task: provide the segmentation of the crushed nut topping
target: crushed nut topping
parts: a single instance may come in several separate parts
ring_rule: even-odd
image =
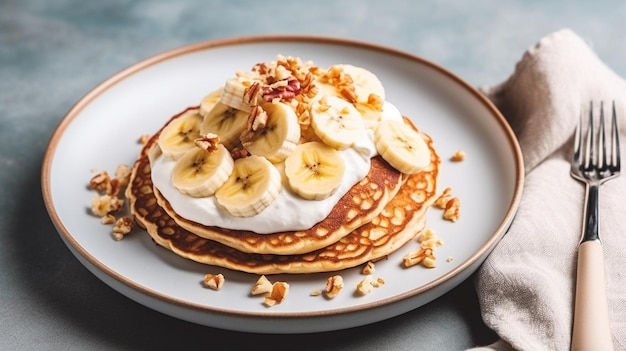
[[[138,142],[142,145],[146,145],[151,138],[151,135],[149,134],[144,134],[139,137]]]
[[[251,111],[247,123],[247,127],[248,131],[256,131],[265,128],[267,124],[268,119],[268,115],[266,111],[260,106],[255,106]]]
[[[414,266],[423,262],[427,257],[434,261],[436,259],[433,253],[433,249],[425,249],[420,247],[419,249],[410,252],[403,257],[403,265],[408,268]],[[433,263],[429,260],[428,264]],[[435,267],[433,266],[428,268]]]
[[[91,209],[93,214],[99,217],[103,217],[110,214],[117,212],[124,204],[124,200],[120,199],[116,196],[94,194],[91,205]]]
[[[116,168],[113,179],[110,177],[107,171],[101,171],[93,176],[89,182],[89,188],[98,191],[92,198],[91,205],[91,212],[96,216],[100,217],[100,220],[103,225],[113,225],[112,235],[116,240],[120,240],[133,229],[134,221],[134,217],[130,216],[117,218],[113,215],[120,211],[124,205],[125,201],[122,194],[122,198],[117,197],[123,187],[127,186],[129,182],[132,169],[128,165],[121,164]],[[94,168],[92,171],[97,172]]]
[[[366,263],[362,270],[362,274],[369,275],[374,273],[375,269],[375,264],[371,261],[370,261]]]
[[[251,294],[254,295],[266,294],[272,291],[272,284],[267,278],[265,275],[262,275],[257,281],[251,290]]]
[[[248,157],[250,155],[248,151],[246,149],[240,148],[234,148],[231,152],[231,157],[235,160],[242,158]]]
[[[272,289],[269,295],[264,300],[264,304],[269,307],[282,303],[288,295],[289,288],[289,284],[285,282],[276,282],[272,285]]]
[[[116,220],[113,229],[113,235],[116,240],[121,240],[126,235],[130,233],[134,225],[134,221],[133,217],[129,216],[123,216]]]
[[[454,162],[460,162],[466,159],[466,152],[463,150],[459,150],[461,149],[457,150],[456,151],[451,157],[450,160]]]
[[[194,140],[195,145],[200,148],[205,150],[210,153],[217,151],[219,143],[220,143],[220,139],[218,135],[212,133],[208,133],[208,134],[200,136],[200,137]]]
[[[446,187],[442,193],[435,201],[434,206],[441,209],[445,209],[447,201],[448,202],[453,197],[452,192],[452,188],[450,187]]]
[[[338,275],[328,277],[326,287],[324,293],[327,298],[331,299],[337,296],[342,289],[344,285],[342,276]]]
[[[436,234],[432,229],[427,229],[418,236],[417,240],[421,245],[422,248],[428,248],[434,251],[435,249],[443,244],[443,242]]]
[[[318,289],[311,291],[310,296],[320,296],[322,294],[322,290]]]
[[[443,215],[443,218],[450,221],[455,222],[460,218],[460,200],[456,197],[454,197],[446,203]]]
[[[356,294],[362,296],[371,293],[371,292],[373,288],[373,279],[371,275],[368,275],[362,280],[357,284],[356,290]]]
[[[208,273],[204,277],[203,283],[205,287],[206,287],[213,290],[220,290],[223,286],[225,282],[225,278],[224,278],[223,274],[218,274],[216,275]]]

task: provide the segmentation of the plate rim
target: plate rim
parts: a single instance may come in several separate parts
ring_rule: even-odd
[[[45,206],[56,230],[73,254],[78,254],[96,269],[138,293],[145,294],[158,301],[200,311],[241,317],[295,319],[312,317],[319,318],[360,312],[364,309],[373,309],[395,304],[428,291],[438,286],[444,285],[455,277],[468,269],[487,253],[491,251],[504,235],[511,223],[518,209],[525,179],[522,152],[513,130],[496,106],[476,88],[445,67],[414,54],[379,44],[346,38],[314,35],[283,34],[238,36],[194,43],[158,53],[136,62],[105,79],[90,90],[77,101],[63,117],[53,132],[44,155],[41,171],[41,189]],[[51,180],[51,172],[58,145],[69,127],[81,114],[81,112],[102,94],[120,82],[148,68],[170,59],[200,51],[224,47],[256,43],[270,43],[272,42],[282,43],[291,42],[348,46],[393,55],[419,63],[442,74],[461,87],[491,112],[492,117],[504,134],[515,159],[515,178],[514,192],[505,215],[497,227],[479,249],[452,270],[421,286],[387,298],[350,307],[334,308],[330,310],[301,312],[247,311],[235,310],[203,305],[169,296],[137,283],[108,267],[79,244],[63,223],[55,208],[52,197]]]

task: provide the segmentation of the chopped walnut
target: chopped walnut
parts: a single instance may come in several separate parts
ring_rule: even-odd
[[[107,171],[103,170],[92,177],[89,182],[89,187],[92,189],[102,192],[106,192],[108,187],[110,186],[110,183],[111,179]]]
[[[380,277],[378,278],[374,281],[372,282],[372,286],[376,287],[376,288],[381,286],[385,284],[385,281],[381,278]]]
[[[262,275],[257,281],[251,290],[251,294],[254,295],[258,295],[268,293],[272,291],[272,283],[267,279],[265,275]]]
[[[124,200],[120,199],[115,196],[94,194],[91,205],[91,209],[93,214],[99,217],[103,217],[109,214],[117,212],[124,204]]]
[[[310,296],[320,296],[322,294],[322,290],[318,289],[314,289],[316,290],[311,291]]]
[[[113,214],[108,214],[102,217],[101,218],[101,223],[104,225],[112,224],[116,222],[115,216],[111,215]]]
[[[212,133],[208,133],[208,134],[200,136],[200,137],[195,139],[194,142],[196,146],[210,153],[217,151],[220,140],[218,135]]]
[[[152,136],[148,134],[144,134],[139,137],[138,142],[143,145],[146,145],[150,139],[151,137]]]
[[[124,216],[117,219],[113,228],[113,235],[116,240],[121,240],[126,235],[130,233],[134,225],[134,221],[133,217],[129,216]]]
[[[417,240],[421,245],[422,248],[428,248],[433,250],[443,244],[443,242],[435,233],[432,229],[428,229],[419,235]]]
[[[427,258],[434,260],[435,256],[433,255],[433,251],[430,249],[419,248],[419,249],[410,252],[403,257],[403,265],[408,268],[409,267],[414,266],[423,262]],[[429,262],[430,265],[430,259]]]
[[[231,152],[231,157],[235,160],[242,158],[248,157],[249,156],[249,152],[245,149],[241,148],[234,148]]]
[[[466,159],[466,152],[463,150],[459,150],[461,149],[457,150],[456,150],[454,154],[451,156],[450,160],[454,162],[460,162]]]
[[[446,204],[443,215],[443,218],[450,221],[455,222],[460,218],[460,201],[456,196],[446,203]]]
[[[330,299],[331,299],[337,296],[343,287],[343,280],[342,276],[338,275],[328,277],[326,287],[324,292],[326,297]]]
[[[452,188],[450,187],[446,187],[442,193],[435,201],[434,206],[439,208],[441,209],[445,209],[447,201],[448,202],[453,197],[452,192]]]
[[[130,177],[130,168],[124,165],[120,165],[116,171],[115,178],[111,178],[107,171],[102,171],[98,173],[91,178],[89,182],[89,186],[90,188],[105,194],[112,196],[117,196],[123,186],[127,185]]]
[[[272,286],[272,288],[269,296],[265,297],[264,304],[269,307],[282,303],[287,296],[289,289],[289,284],[285,282],[275,282]]]
[[[366,263],[362,270],[362,274],[369,275],[374,273],[375,269],[375,264],[371,261],[370,261]]]
[[[130,166],[123,164],[119,164],[114,174],[114,178],[118,180],[120,184],[121,188],[129,184],[130,178],[132,170]]]
[[[204,277],[203,283],[205,287],[206,287],[213,290],[219,290],[223,287],[225,280],[223,274],[218,274],[216,275],[208,273]]]
[[[373,281],[374,281],[371,275],[367,275],[366,277],[357,284],[356,290],[356,294],[361,296],[369,294],[372,291],[373,287]]]

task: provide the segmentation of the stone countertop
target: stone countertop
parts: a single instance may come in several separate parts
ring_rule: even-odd
[[[220,330],[196,325],[161,314],[132,301],[110,288],[85,269],[62,242],[47,214],[41,195],[41,164],[50,136],[67,111],[88,91],[110,76],[138,61],[167,50],[202,41],[239,36],[270,34],[304,34],[339,37],[375,43],[409,52],[440,64],[476,86],[497,84],[509,76],[523,52],[543,36],[562,28],[571,28],[587,41],[607,64],[620,75],[626,74],[626,47],[615,41],[622,36],[626,3],[619,1],[479,1],[471,2],[430,0],[415,2],[401,0],[373,1],[215,1],[190,0],[166,1],[137,0],[85,1],[4,0],[0,2],[0,202],[0,324],[3,336],[0,340],[1,350],[121,350],[211,348],[223,345],[225,349],[338,349],[373,350],[394,349],[460,350],[494,341],[497,337],[483,325],[471,278],[437,300],[400,316],[374,324],[335,332],[300,335],[262,335]]]

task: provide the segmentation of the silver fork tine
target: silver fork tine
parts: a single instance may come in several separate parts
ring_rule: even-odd
[[[594,137],[595,133],[593,119],[593,102],[590,102],[589,117],[589,122],[585,140],[586,140],[583,168],[584,171],[587,172],[591,171],[594,164]]]
[[[617,123],[617,116],[616,112],[615,101],[613,101],[612,106],[612,115],[611,138],[611,167],[612,167],[611,171],[616,172],[618,175],[621,170],[621,161],[619,141],[619,129]]]

